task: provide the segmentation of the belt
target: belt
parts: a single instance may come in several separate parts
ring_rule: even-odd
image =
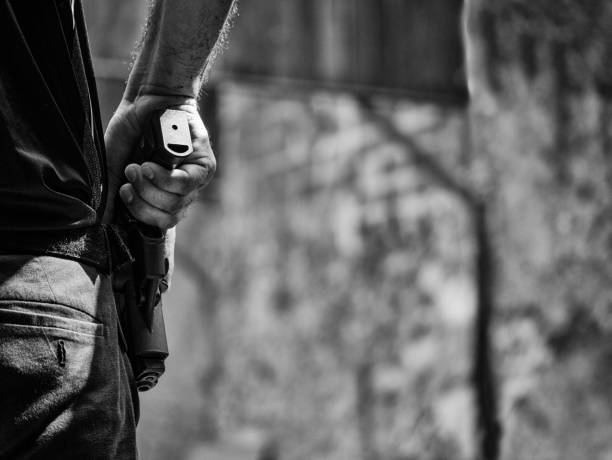
[[[23,231],[12,231],[0,230],[0,254],[26,254],[55,256],[79,261],[95,267],[104,273],[109,273],[118,269],[133,260],[117,229],[113,226],[101,224],[88,227],[57,231],[37,231],[33,232]]]

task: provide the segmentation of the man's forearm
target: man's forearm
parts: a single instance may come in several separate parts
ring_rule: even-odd
[[[155,0],[150,11],[144,38],[130,75],[124,98],[131,101],[140,93],[144,92],[191,97],[196,97],[203,81],[205,67],[210,64],[216,53],[216,48],[224,39],[229,20],[233,12],[235,0]]]

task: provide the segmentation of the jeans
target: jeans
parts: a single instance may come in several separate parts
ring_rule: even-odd
[[[137,403],[130,366],[119,344],[117,315],[109,276],[99,273],[95,268],[70,260],[46,256],[0,255],[0,459],[22,460],[83,459],[137,459],[135,435]]]

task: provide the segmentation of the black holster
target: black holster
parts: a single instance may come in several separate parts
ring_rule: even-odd
[[[159,229],[139,223],[128,214],[124,207],[120,206],[119,215],[120,231],[134,260],[131,264],[126,264],[118,269],[114,277],[114,285],[116,301],[119,308],[121,325],[124,332],[128,356],[132,366],[138,390],[145,391],[155,386],[165,370],[164,360],[168,357],[168,350],[161,299],[161,281],[168,271],[168,262],[165,256],[165,233]]]

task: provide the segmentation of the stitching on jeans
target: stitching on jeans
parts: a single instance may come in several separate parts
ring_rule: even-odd
[[[47,273],[45,269],[38,258],[35,259],[35,260],[40,270],[42,271],[50,292],[53,297],[55,303],[59,303],[56,296],[49,279]]]
[[[89,317],[91,321],[85,321],[81,319],[69,318],[76,320],[74,321],[91,322],[98,323],[102,324],[103,322],[99,317],[95,316],[88,312],[75,306],[69,305],[65,302],[53,301],[54,302],[49,301],[33,300],[25,298],[16,298],[2,297],[0,300],[0,310],[4,304],[25,303],[39,304],[44,305],[55,306],[55,305],[67,308],[73,310],[77,311]]]
[[[49,349],[51,356],[56,357],[55,350],[54,350],[48,337],[44,328],[41,328]]]
[[[0,323],[0,327],[4,326],[19,327],[41,329],[46,338],[45,330],[52,329],[50,330],[63,331],[81,335],[89,337],[104,337],[104,331],[105,329],[103,324],[99,324],[95,331],[91,332],[85,332],[73,330],[72,329],[54,326],[45,326],[28,324],[10,323]],[[100,333],[95,332],[99,329],[102,332]]]

